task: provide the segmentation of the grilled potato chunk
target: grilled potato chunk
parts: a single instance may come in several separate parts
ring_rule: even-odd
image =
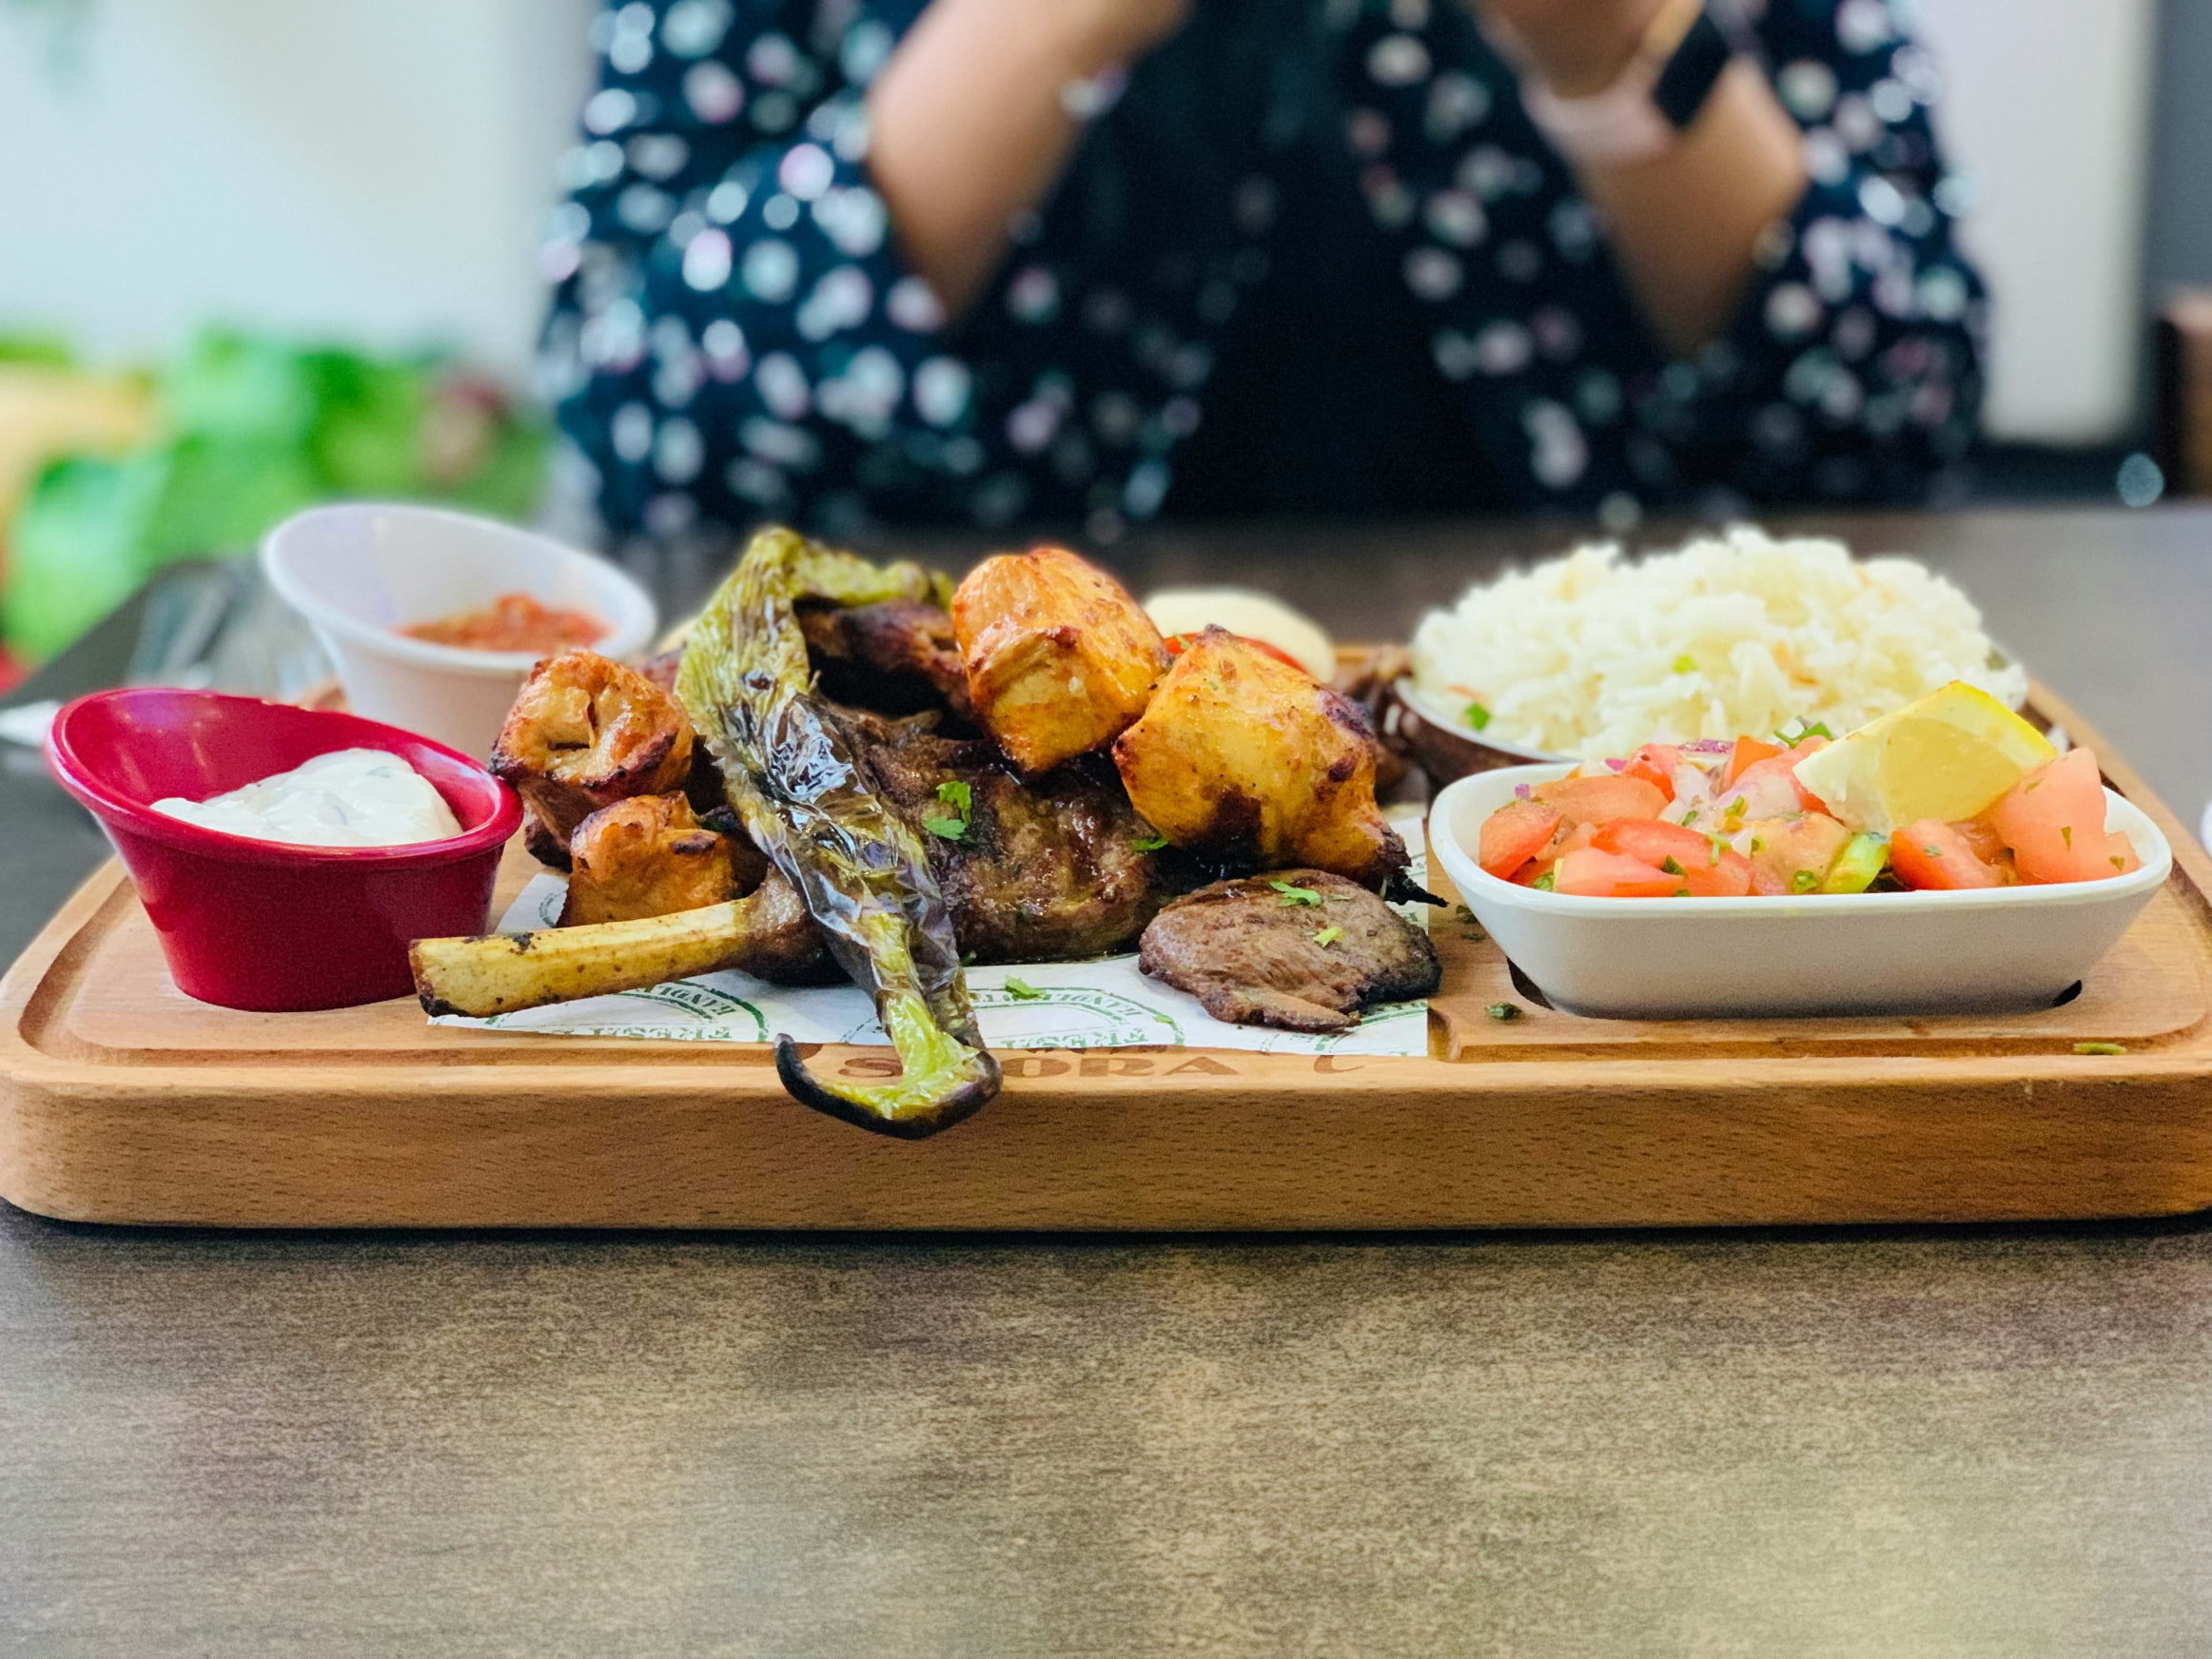
[[[630,668],[589,651],[571,650],[539,661],[524,684],[494,748],[489,770],[516,788],[533,810],[527,845],[543,861],[566,868],[568,839],[585,817],[616,801],[679,789],[691,769],[694,736],[688,718],[673,695]]]
[[[1050,547],[989,558],[969,575],[951,598],[953,627],[975,715],[1017,767],[1033,775],[1106,744],[1139,718],[1169,658],[1158,631],[1128,593],[1107,574],[1067,550]]]
[[[1303,864],[1376,888],[1408,865],[1407,851],[1376,805],[1377,743],[1360,707],[1245,640],[1213,627],[1189,643],[1161,682],[1145,713],[1114,742],[1113,756],[1134,808],[1176,846],[1208,859],[1263,869]]]
[[[560,923],[563,927],[638,919],[722,903],[753,890],[765,873],[765,859],[748,843],[740,843],[700,823],[681,792],[633,797],[598,810],[578,825],[568,841],[572,869]]]

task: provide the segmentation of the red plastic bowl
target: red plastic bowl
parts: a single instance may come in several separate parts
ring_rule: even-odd
[[[411,940],[483,931],[502,847],[519,826],[520,807],[512,790],[458,751],[392,727],[348,714],[210,693],[129,688],[94,693],[65,706],[52,724],[47,756],[59,783],[98,817],[132,877],[179,989],[204,1002],[264,1012],[348,1006],[405,995],[413,990],[406,952]],[[464,829],[458,837],[395,848],[323,848],[252,840],[210,830],[151,810],[150,802],[174,795],[200,800],[295,768],[320,753],[366,747],[395,752],[433,784]]]

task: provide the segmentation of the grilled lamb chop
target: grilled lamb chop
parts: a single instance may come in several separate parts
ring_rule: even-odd
[[[913,824],[959,822],[964,813],[939,787],[967,786],[966,830],[955,837],[922,830],[932,871],[946,895],[959,946],[972,959],[990,964],[1063,960],[1126,950],[1174,890],[1167,863],[1159,853],[1136,849],[1152,831],[1134,811],[1110,767],[1089,757],[1025,781],[989,740],[943,737],[932,715],[894,720],[847,709],[839,712],[874,791]]]
[[[1312,1032],[1348,1029],[1369,1004],[1427,995],[1441,977],[1438,959],[1428,937],[1359,884],[1315,869],[1294,869],[1211,884],[1169,905],[1144,929],[1138,964],[1144,972],[1194,994],[1215,1019]]]

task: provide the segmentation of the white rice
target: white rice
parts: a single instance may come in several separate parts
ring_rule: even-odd
[[[1774,539],[1755,528],[1740,527],[1631,563],[1616,545],[1593,545],[1468,591],[1454,608],[1428,613],[1413,636],[1416,685],[1432,701],[1455,712],[1478,702],[1491,713],[1482,735],[1515,746],[1584,758],[1629,754],[1645,742],[1766,734],[1802,721],[1823,723],[1838,735],[1955,679],[1968,681],[2015,708],[2026,696],[2026,672],[1997,654],[1975,606],[1958,587],[1908,557],[1853,559],[1842,542],[1816,538]]]

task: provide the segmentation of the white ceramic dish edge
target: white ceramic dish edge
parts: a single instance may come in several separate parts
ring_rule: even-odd
[[[1481,821],[1521,785],[1548,782],[1573,770],[1565,763],[1476,773],[1448,787],[1431,806],[1428,844],[1470,910],[1513,963],[1562,1010],[1606,1017],[1650,1019],[2026,1009],[2051,1004],[2093,968],[2171,874],[2172,849],[2149,816],[2107,789],[2108,826],[2127,835],[2143,863],[2138,871],[2094,883],[1949,892],[1656,900],[1597,898],[1536,891],[1489,876],[1473,854]]]
[[[508,592],[526,592],[541,603],[587,610],[610,625],[593,649],[625,660],[643,654],[656,634],[658,615],[649,595],[625,573],[596,556],[494,519],[413,504],[357,502],[310,508],[272,529],[262,542],[261,563],[274,592],[311,624],[332,659],[352,710],[480,755],[487,751],[537,653],[475,651],[418,640],[397,632],[405,623],[470,610]]]

